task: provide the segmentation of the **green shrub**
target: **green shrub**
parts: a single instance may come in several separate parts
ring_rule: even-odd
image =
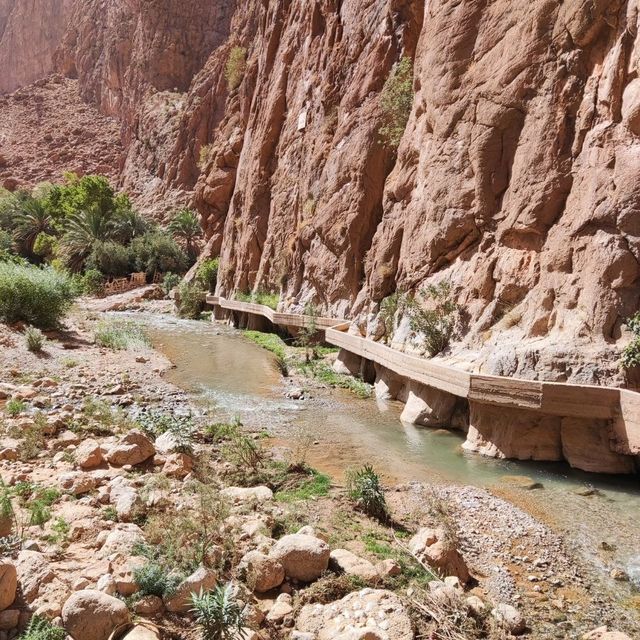
[[[225,445],[222,452],[225,458],[240,468],[249,469],[255,471],[262,466],[265,457],[265,453],[260,443],[250,437],[238,432],[233,437],[228,444]]]
[[[95,242],[85,262],[85,269],[91,271],[97,271],[105,276],[114,277],[120,277],[128,275],[132,270],[131,266],[132,260],[131,250],[123,245],[114,241],[109,240]]]
[[[170,235],[156,230],[152,231],[134,239],[131,244],[132,259],[136,271],[144,271],[149,276],[153,276],[156,272],[163,273],[183,273],[193,262],[184,251]]]
[[[126,321],[102,321],[97,326],[94,335],[95,342],[99,346],[115,350],[138,349],[149,346],[149,341],[143,328],[134,322]]]
[[[195,319],[199,319],[201,314],[204,309],[206,301],[206,293],[197,282],[184,282],[178,288],[176,300],[178,315],[182,318]]]
[[[25,410],[27,405],[21,400],[17,399],[10,399],[6,404],[5,409],[8,414],[13,417],[17,416]]]
[[[432,357],[443,351],[449,344],[454,335],[455,329],[459,314],[459,308],[452,296],[451,286],[448,282],[444,281],[436,285],[429,285],[422,293],[425,307],[414,298],[407,299],[407,307],[410,319],[411,328],[423,338],[426,349]]]
[[[29,351],[34,352],[41,352],[43,348],[45,342],[45,338],[42,332],[38,329],[34,327],[27,327],[24,332],[25,343]]]
[[[384,493],[380,483],[379,477],[370,465],[366,465],[360,469],[347,471],[347,492],[350,499],[354,502],[357,507],[370,516],[381,519],[386,518],[388,512]]]
[[[33,253],[38,256],[48,261],[55,255],[58,247],[58,241],[56,237],[44,232],[40,232],[36,237],[33,246]]]
[[[55,626],[47,620],[35,614],[31,619],[27,628],[24,633],[20,636],[20,640],[65,640],[67,634],[63,628]]]
[[[203,640],[236,640],[245,638],[244,626],[245,620],[242,606],[234,597],[232,584],[224,586],[220,585],[215,590],[197,594],[193,593],[192,598],[193,611],[197,623],[201,628]]]
[[[83,294],[90,295],[95,295],[102,292],[105,280],[103,275],[98,269],[89,269],[79,278],[80,287]]]
[[[162,287],[164,294],[168,297],[173,289],[179,285],[181,281],[181,277],[175,273],[169,272],[165,274],[162,283]]]
[[[211,293],[215,291],[219,267],[219,258],[204,260],[197,271],[197,278],[205,288]]]
[[[246,70],[246,49],[239,46],[235,46],[231,49],[225,68],[225,77],[229,91],[235,90],[241,83]]]
[[[6,263],[0,263],[0,321],[10,323],[21,321],[43,329],[56,328],[71,305],[75,296],[71,280],[68,276],[49,267],[43,268]]]
[[[631,342],[627,345],[622,354],[621,365],[624,370],[640,366],[640,311],[631,318],[626,321],[628,327],[632,332],[634,336]]]
[[[139,587],[138,596],[154,596],[170,598],[174,593],[181,580],[181,576],[169,572],[157,562],[150,561],[141,567],[134,569],[133,575],[136,583]]]
[[[413,101],[413,63],[410,57],[403,57],[395,66],[386,81],[381,94],[381,106],[384,118],[384,124],[380,127],[379,132],[384,144],[393,149],[397,149],[405,130],[411,112]]]
[[[175,442],[175,450],[184,453],[192,453],[194,439],[195,427],[193,421],[190,416],[182,416],[166,413],[156,410],[150,410],[138,416],[137,421],[143,431],[154,438],[168,432],[173,438]]]

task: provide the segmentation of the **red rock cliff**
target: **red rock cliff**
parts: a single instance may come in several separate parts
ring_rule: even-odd
[[[609,383],[616,375],[623,320],[638,309],[640,294],[640,92],[637,0],[533,0],[515,3],[505,0],[264,0],[196,2],[192,0],[91,0],[77,3],[56,60],[58,69],[78,77],[83,97],[120,118],[128,156],[122,179],[147,204],[191,198],[201,214],[209,242],[207,253],[222,255],[220,294],[255,288],[282,289],[283,305],[296,309],[313,300],[328,312],[355,317],[362,332],[376,333],[378,302],[397,289],[411,290],[447,278],[452,282],[468,323],[464,339],[454,347],[455,358],[488,372]],[[403,56],[414,58],[414,103],[397,155],[380,143],[380,92],[394,64]],[[247,49],[247,69],[237,90],[228,91],[224,67],[234,45]]]

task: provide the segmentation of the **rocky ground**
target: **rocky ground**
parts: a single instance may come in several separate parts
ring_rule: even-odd
[[[42,354],[28,352],[19,327],[0,327],[0,473],[4,486],[0,488],[0,640],[17,637],[33,614],[48,618],[75,640],[108,640],[117,627],[130,639],[202,638],[191,613],[190,593],[229,583],[244,613],[244,638],[307,640],[401,640],[415,638],[505,638],[522,635],[537,638],[629,639],[637,628],[632,612],[596,591],[584,568],[549,528],[519,508],[483,490],[469,487],[433,487],[415,483],[385,488],[390,517],[380,520],[358,510],[341,487],[333,486],[303,466],[300,453],[270,453],[264,434],[247,432],[234,425],[215,425],[215,417],[192,405],[188,396],[162,378],[171,363],[147,346],[115,350],[96,345],[94,339],[107,307],[131,305],[125,298],[89,302],[71,316],[64,332],[50,333]],[[162,307],[164,302],[140,303]]]
[[[84,103],[79,95],[77,82],[60,76],[52,76],[21,89],[10,95],[0,96],[0,185],[11,190],[18,188],[30,188],[43,181],[60,182],[64,172],[73,171],[81,175],[93,173],[105,175],[116,181],[123,161],[123,151],[120,141],[119,125],[116,121],[99,113],[94,106]]]

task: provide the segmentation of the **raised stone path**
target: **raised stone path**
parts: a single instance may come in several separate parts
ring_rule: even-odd
[[[325,331],[326,342],[380,365],[400,376],[468,400],[488,405],[539,412],[546,415],[576,418],[610,420],[616,451],[629,455],[640,455],[640,393],[612,387],[546,382],[471,373],[417,356],[405,353],[366,338],[348,333],[350,321],[331,318],[315,317],[317,327]],[[207,296],[207,303],[224,310],[261,316],[276,326],[302,328],[313,320],[310,316],[277,312],[267,306],[231,300],[215,296]]]

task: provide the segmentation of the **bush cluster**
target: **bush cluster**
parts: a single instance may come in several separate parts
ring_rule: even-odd
[[[33,265],[25,265],[8,262],[0,262],[0,321],[7,323],[21,321],[42,329],[52,329],[57,327],[60,321],[71,305],[76,294],[69,276],[50,267],[41,268]]]

